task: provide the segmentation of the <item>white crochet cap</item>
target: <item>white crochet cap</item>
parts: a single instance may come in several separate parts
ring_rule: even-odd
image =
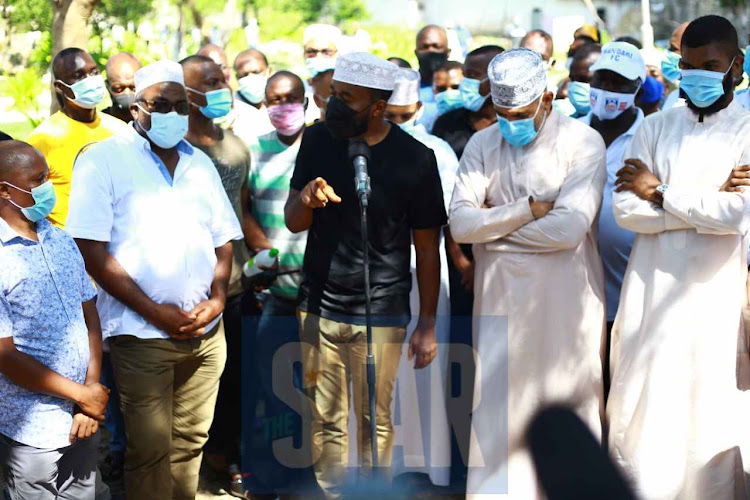
[[[135,92],[137,94],[149,87],[156,84],[172,82],[177,83],[184,86],[184,76],[182,67],[179,63],[169,60],[160,60],[144,67],[137,71],[134,76]]]
[[[388,102],[389,105],[402,106],[407,106],[419,102],[420,75],[417,71],[407,68],[399,68],[395,81],[393,93]]]
[[[492,100],[496,106],[504,108],[514,108],[526,106],[538,99],[545,91],[548,84],[546,71],[540,54],[532,50],[524,48],[518,48],[503,52],[494,57],[488,67],[488,75],[490,80]]]
[[[341,30],[335,26],[327,24],[313,24],[306,27],[303,33],[303,45],[306,46],[310,41],[314,40],[324,44],[331,44],[338,47],[341,37]]]
[[[369,53],[363,52],[355,52],[338,57],[333,76],[333,80],[340,82],[368,88],[390,91],[394,90],[396,75],[399,68],[394,64],[389,62]]]

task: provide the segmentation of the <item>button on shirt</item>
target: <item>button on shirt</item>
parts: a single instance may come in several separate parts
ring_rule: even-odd
[[[67,234],[44,220],[37,223],[38,242],[19,236],[4,220],[0,219],[0,325],[0,338],[12,337],[17,350],[31,356],[55,372],[78,383],[84,383],[90,356],[88,334],[82,311],[82,303],[94,298],[96,293],[86,273],[83,260],[72,238]],[[0,433],[20,443],[37,448],[58,449],[69,445],[69,435],[72,424],[73,403],[64,399],[26,390],[0,374]]]
[[[635,233],[622,228],[617,224],[614,218],[612,203],[616,174],[624,165],[624,154],[636,131],[643,121],[644,115],[641,110],[637,108],[637,118],[630,128],[607,147],[606,156],[607,176],[599,218],[598,227],[598,234],[599,250],[604,269],[607,313],[607,322],[613,322],[617,312],[622,284],[629,257],[635,237]],[[590,125],[592,115],[590,113],[578,119],[584,123]]]
[[[243,238],[240,225],[224,190],[216,169],[207,156],[184,141],[178,144],[179,160],[172,178],[162,162],[150,149],[150,143],[138,133],[110,138],[95,145],[81,155],[75,165],[67,229],[74,238],[108,242],[108,250],[146,295],[156,302],[175,304],[188,311],[200,302],[208,299],[217,261],[215,249],[232,240]],[[167,334],[154,326],[102,289],[97,301],[104,336],[131,335],[144,339],[169,338]],[[218,322],[218,318],[205,328],[207,332]]]

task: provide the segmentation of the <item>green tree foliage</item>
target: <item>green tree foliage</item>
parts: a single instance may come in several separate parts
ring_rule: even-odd
[[[40,123],[39,119],[41,112],[38,96],[45,91],[45,86],[42,81],[41,72],[35,68],[27,68],[20,71],[10,78],[3,82],[2,88],[0,90],[3,95],[10,97],[14,100],[14,108],[24,114],[32,127],[36,127]]]
[[[50,4],[50,0],[0,0],[0,16],[11,32],[21,32],[41,30],[48,30],[52,23],[52,8]]]

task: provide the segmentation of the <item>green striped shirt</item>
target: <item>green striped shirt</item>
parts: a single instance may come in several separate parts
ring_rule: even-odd
[[[284,219],[284,206],[290,190],[290,182],[294,169],[300,142],[287,146],[279,141],[276,130],[259,137],[251,146],[252,163],[249,173],[249,186],[253,215],[271,243],[280,253],[280,271],[302,266],[307,238],[307,232],[291,233],[286,227]],[[293,274],[280,276],[270,289],[271,293],[282,297],[296,299],[302,276],[302,272]]]

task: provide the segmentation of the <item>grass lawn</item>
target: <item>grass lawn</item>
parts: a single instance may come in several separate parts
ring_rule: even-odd
[[[7,123],[0,124],[0,131],[4,132],[12,137],[17,140],[24,140],[33,129],[33,127],[30,122],[26,121],[22,122]]]

